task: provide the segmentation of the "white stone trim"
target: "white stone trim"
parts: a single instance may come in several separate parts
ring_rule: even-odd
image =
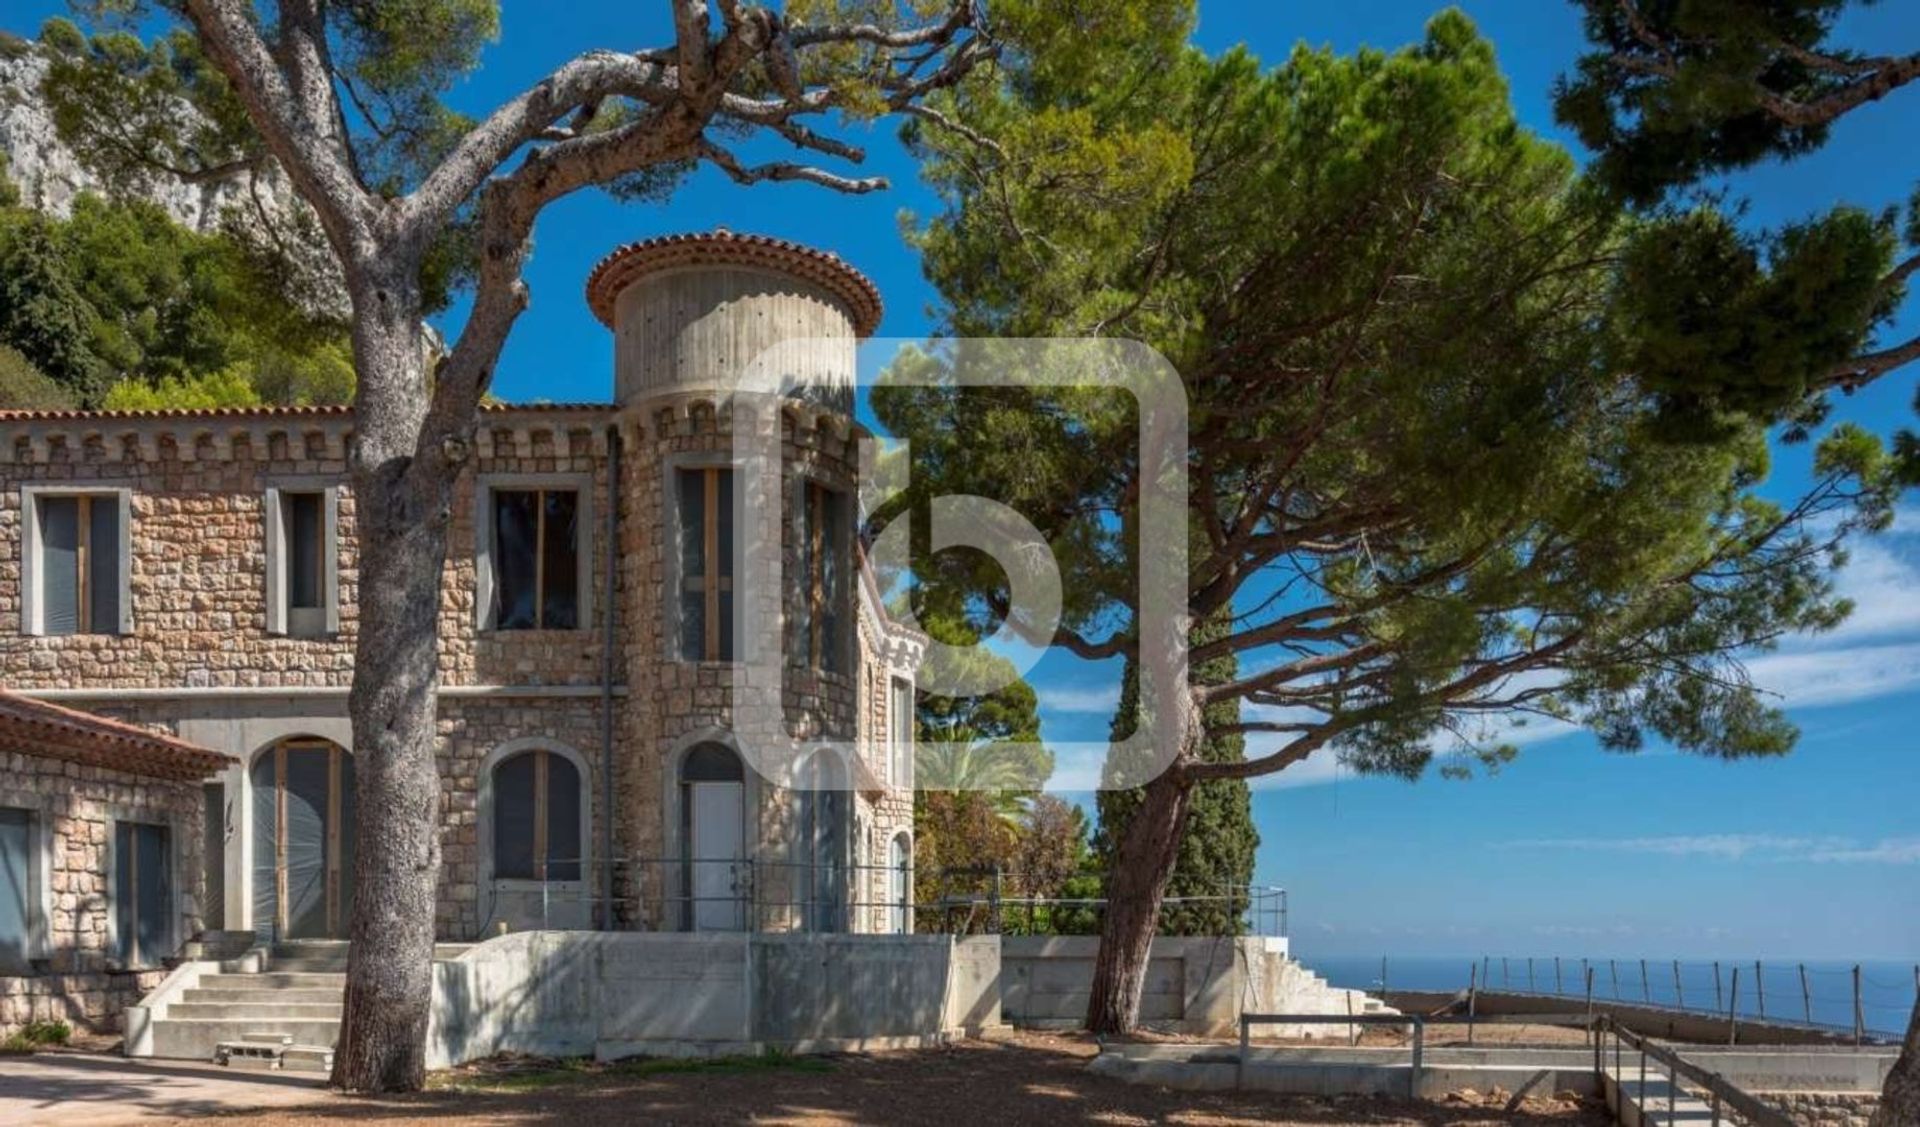
[[[475,595],[474,626],[478,632],[495,632],[493,599],[494,587],[493,559],[495,540],[492,497],[494,490],[574,490],[578,497],[577,588],[578,609],[576,631],[594,630],[595,597],[593,574],[595,555],[595,475],[591,473],[555,473],[489,473],[476,475],[473,496],[472,524],[474,532]]]
[[[263,510],[265,525],[266,566],[265,582],[266,610],[265,629],[269,634],[286,635],[293,632],[286,583],[286,526],[283,504],[283,493],[319,493],[322,498],[323,571],[321,576],[324,617],[318,636],[333,636],[340,630],[339,587],[339,560],[341,549],[338,525],[339,484],[329,479],[286,478],[277,480],[265,490]],[[312,637],[316,632],[300,631],[297,636]]]
[[[45,631],[42,598],[42,577],[39,573],[41,538],[38,503],[40,497],[108,496],[117,498],[119,511],[119,620],[115,634],[132,634],[134,621],[130,580],[132,545],[132,490],[129,486],[91,482],[83,483],[22,484],[19,488],[21,516],[21,632],[30,635],[43,635]]]

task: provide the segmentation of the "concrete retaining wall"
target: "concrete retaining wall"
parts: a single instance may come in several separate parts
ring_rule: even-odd
[[[756,1051],[772,1045],[796,1051],[921,1045],[1000,1023],[992,984],[998,979],[997,945],[991,940],[928,936],[520,932],[482,943],[454,960],[435,963],[434,1003],[429,1029],[429,1067],[444,1067],[502,1052],[615,1058],[633,1055],[708,1055]]]
[[[1333,988],[1290,957],[1286,939],[1271,937],[1157,937],[1151,949],[1142,997],[1141,1018],[1148,1026],[1208,1037],[1237,1037],[1239,1017],[1244,1012],[1331,1014],[1382,1012],[1380,1005],[1360,992]],[[1099,939],[1091,936],[1064,937],[1001,937],[1001,991],[1004,1016],[1012,1024],[1039,1027],[1079,1027],[1085,1020]],[[1347,1037],[1346,1026],[1274,1026],[1261,1029],[1261,1036]]]

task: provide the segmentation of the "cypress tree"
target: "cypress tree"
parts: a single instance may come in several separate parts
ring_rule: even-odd
[[[1188,936],[1241,934],[1246,930],[1244,890],[1251,883],[1259,837],[1252,818],[1249,785],[1243,780],[1207,780],[1195,786],[1166,895],[1171,903],[1161,909],[1159,933]],[[1129,820],[1142,801],[1142,788],[1111,789],[1113,779],[1141,778],[1141,767],[1123,759],[1117,746],[1111,749],[1103,773],[1103,788],[1096,797],[1099,824],[1092,846],[1100,871],[1107,872]],[[1137,729],[1139,701],[1137,669],[1130,658],[1124,670],[1121,697],[1109,732],[1116,746]],[[1244,759],[1244,737],[1239,732],[1207,736],[1201,753],[1207,762],[1232,762]],[[1194,684],[1220,684],[1234,679],[1238,661],[1229,654],[1194,666],[1190,675]],[[1238,722],[1238,699],[1208,704],[1203,718],[1209,733]],[[1195,645],[1225,635],[1225,624],[1210,620],[1193,631]],[[1216,898],[1179,902],[1188,897]]]

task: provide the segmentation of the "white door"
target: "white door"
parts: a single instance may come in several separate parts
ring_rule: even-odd
[[[691,828],[688,857],[688,884],[692,901],[692,930],[744,930],[747,868],[744,862],[744,786],[738,781],[700,782],[687,783]]]

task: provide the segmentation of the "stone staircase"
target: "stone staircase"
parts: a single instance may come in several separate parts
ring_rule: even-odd
[[[207,1060],[222,1059],[221,1046],[242,1043],[285,1045],[282,1067],[318,1070],[337,1041],[343,1005],[348,943],[311,940],[280,943],[265,952],[265,959],[225,960],[217,973],[204,973],[164,1007],[152,1022],[152,1050],[154,1057]],[[456,958],[468,945],[437,945],[435,959]],[[243,969],[262,962],[260,969]]]

